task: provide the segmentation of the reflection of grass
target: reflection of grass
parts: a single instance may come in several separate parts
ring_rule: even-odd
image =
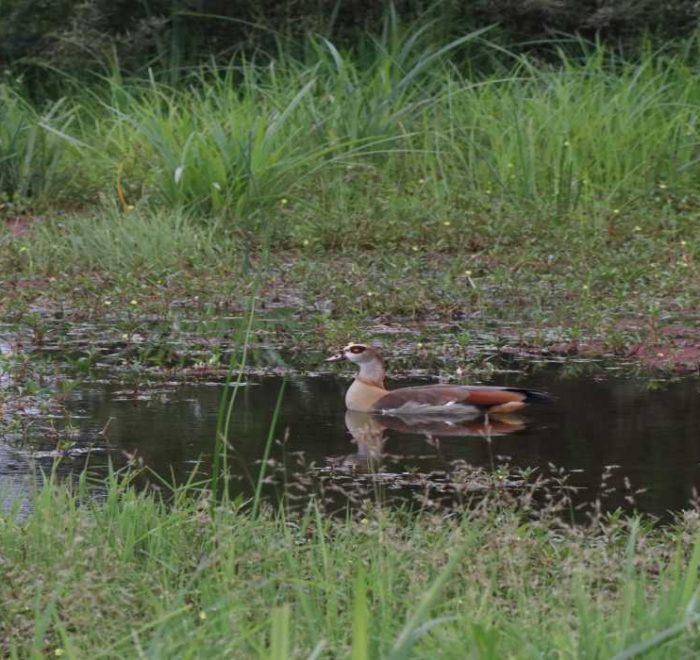
[[[22,523],[6,517],[0,528],[3,579],[0,583],[0,649],[7,655],[126,656],[142,653],[154,657],[193,655],[242,657],[308,655],[317,648],[334,657],[398,657],[412,645],[418,657],[530,657],[554,654],[570,657],[608,657],[639,644],[657,645],[664,657],[691,657],[697,651],[690,623],[696,620],[697,567],[700,556],[696,517],[690,514],[667,529],[613,518],[582,527],[568,527],[556,513],[524,514],[507,494],[493,494],[481,507],[460,513],[406,513],[369,506],[347,517],[329,517],[310,503],[307,513],[298,517],[262,508],[256,515],[183,490],[163,502],[112,477],[99,503],[60,484],[47,485],[37,496],[34,511]]]

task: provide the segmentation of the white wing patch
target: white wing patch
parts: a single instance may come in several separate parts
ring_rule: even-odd
[[[409,401],[396,408],[387,409],[385,408],[378,411],[383,414],[400,416],[409,415],[429,415],[449,417],[471,417],[480,412],[479,408],[473,405],[458,403],[457,400],[451,400],[439,405],[420,403],[413,401]]]

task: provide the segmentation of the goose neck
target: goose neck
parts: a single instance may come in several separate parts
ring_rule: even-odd
[[[360,371],[357,377],[357,380],[368,385],[385,389],[384,385],[385,371],[384,365],[382,361],[378,359],[373,359],[373,360],[360,364]]]

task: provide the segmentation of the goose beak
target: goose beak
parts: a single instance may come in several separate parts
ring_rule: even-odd
[[[343,352],[338,352],[325,360],[325,362],[336,362],[345,360],[346,358]]]

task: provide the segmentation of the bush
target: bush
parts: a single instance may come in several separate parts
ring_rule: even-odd
[[[377,30],[383,16],[391,5],[405,21],[427,14],[436,18],[443,30],[456,34],[491,25],[497,26],[491,36],[509,47],[529,41],[528,49],[543,49],[539,40],[562,34],[574,34],[597,39],[628,52],[637,48],[647,34],[660,41],[686,36],[697,28],[700,6],[695,0],[602,0],[477,0],[473,2],[401,0],[392,3],[369,0],[243,0],[149,0],[0,0],[0,66],[42,60],[60,68],[85,69],[86,52],[95,64],[117,56],[121,66],[134,71],[159,61],[174,67],[207,59],[213,54],[225,59],[240,49],[258,52],[274,45],[279,38],[300,39],[310,31],[323,33],[341,45],[351,43],[358,33]]]

